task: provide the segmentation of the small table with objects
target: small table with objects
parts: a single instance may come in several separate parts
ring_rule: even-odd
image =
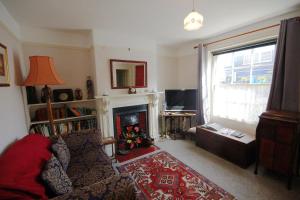
[[[177,135],[179,134],[184,137],[183,124],[183,119],[187,119],[189,122],[189,128],[193,127],[192,126],[192,121],[196,114],[195,112],[163,112],[162,114],[161,112],[162,124],[162,136],[165,137],[169,136],[173,139],[175,140],[177,139]],[[178,124],[179,130],[176,129],[176,123]],[[167,124],[169,123],[169,124],[170,129],[168,130]]]

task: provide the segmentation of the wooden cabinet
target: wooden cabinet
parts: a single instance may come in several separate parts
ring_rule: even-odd
[[[258,166],[261,165],[268,169],[269,169],[287,176],[288,180],[288,188],[291,189],[291,183],[293,175],[299,174],[299,145],[300,141],[299,134],[300,117],[300,113],[285,112],[279,111],[268,111],[261,114],[258,126],[256,131],[257,149],[257,157],[256,161],[255,174],[257,174]]]
[[[227,160],[238,165],[243,168],[246,168],[252,164],[255,160],[255,140],[254,136],[249,135],[245,133],[245,135],[241,138],[237,138],[233,136],[223,134],[218,131],[209,130],[209,129],[200,126],[196,128],[196,145]]]

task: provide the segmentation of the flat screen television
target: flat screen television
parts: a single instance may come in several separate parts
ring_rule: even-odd
[[[182,90],[178,89],[174,90],[173,89],[171,90],[165,90],[165,97],[166,111],[195,111],[197,110],[196,107],[197,89],[186,89]]]

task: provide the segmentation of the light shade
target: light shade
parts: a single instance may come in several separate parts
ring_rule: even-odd
[[[203,23],[203,16],[199,13],[195,11],[190,12],[185,18],[184,21],[184,29],[188,31],[196,30],[202,27]]]
[[[25,86],[46,85],[56,85],[63,84],[63,82],[55,71],[54,67],[53,60],[51,57],[45,56],[31,56],[29,57],[30,61],[30,71],[28,76],[24,83]]]

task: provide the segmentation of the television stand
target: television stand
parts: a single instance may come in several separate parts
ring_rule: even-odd
[[[189,128],[193,127],[192,126],[192,118],[196,116],[196,112],[182,111],[178,112],[172,111],[166,111],[162,113],[161,112],[162,126],[162,137],[168,137],[168,136],[176,141],[178,133],[181,137],[179,138],[185,138],[185,131],[183,131],[183,121],[184,119],[188,119],[189,123]],[[167,126],[168,122],[169,124],[170,129],[168,130]],[[179,127],[179,131],[175,128],[178,127]]]

